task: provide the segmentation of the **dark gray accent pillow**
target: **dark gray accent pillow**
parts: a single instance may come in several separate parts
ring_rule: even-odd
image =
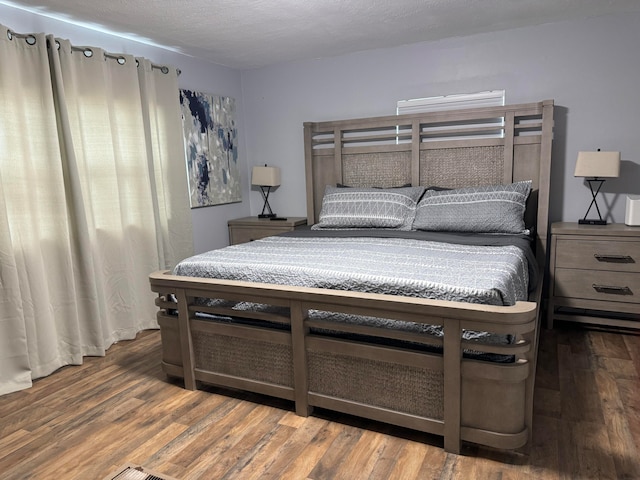
[[[464,188],[441,191],[426,191],[417,206],[413,229],[419,230],[486,233],[524,233],[526,229],[524,222],[524,215],[527,198],[531,190],[532,181],[524,181],[505,185],[498,185]]]
[[[411,230],[414,218],[417,201],[424,192],[425,187],[410,187],[385,189],[371,188],[341,188],[326,186],[318,224],[313,225],[313,229],[329,228],[333,229],[362,228],[388,228],[404,230]]]

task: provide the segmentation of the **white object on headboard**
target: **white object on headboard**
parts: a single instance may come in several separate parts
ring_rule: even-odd
[[[428,113],[432,112],[456,110],[468,108],[505,106],[505,90],[493,90],[467,94],[456,94],[407,100],[402,100],[397,102],[397,115],[417,113]],[[476,126],[481,127],[488,127],[495,126],[496,130],[492,132],[457,137],[459,140],[479,138],[500,138],[504,137],[504,117],[497,117],[491,122]],[[430,128],[431,131],[439,131],[454,130],[458,127],[454,124],[434,127]],[[401,143],[399,138],[396,143]]]
[[[468,108],[494,106],[505,106],[505,90],[492,90],[467,94],[456,94],[413,99],[407,100],[401,100],[397,102],[397,114],[421,113],[438,111],[453,110]]]

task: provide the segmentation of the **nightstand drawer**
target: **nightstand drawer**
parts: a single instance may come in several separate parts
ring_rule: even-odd
[[[278,220],[271,220],[268,218],[248,217],[233,219],[228,221],[228,225],[230,244],[233,245],[257,240],[262,238],[296,230],[305,227],[307,221],[306,217],[295,217],[281,218]]]
[[[592,240],[580,240],[573,238],[557,238],[556,268],[572,268],[602,270],[609,270],[623,272],[640,272],[640,241],[627,241],[614,239]]]
[[[245,228],[241,227],[234,227],[231,231],[231,244],[245,243],[280,233],[287,230],[275,228],[269,228],[249,227]]]
[[[615,302],[640,303],[640,274],[630,273],[557,268],[555,274],[554,297],[567,297]]]

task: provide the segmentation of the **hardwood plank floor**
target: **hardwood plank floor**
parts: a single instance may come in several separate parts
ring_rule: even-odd
[[[159,368],[160,340],[158,331],[142,332],[136,340],[115,344],[103,358],[87,358],[82,366],[65,367],[47,378],[37,380],[32,388],[0,397],[0,479],[99,479],[126,462],[138,463],[184,480],[195,479],[403,479],[639,479],[640,471],[640,334],[585,329],[559,322],[553,331],[542,330],[535,402],[534,442],[528,455],[464,445],[463,456],[444,453],[440,437],[320,410],[307,419],[293,414],[293,403],[252,394],[207,387],[193,393],[168,380]]]

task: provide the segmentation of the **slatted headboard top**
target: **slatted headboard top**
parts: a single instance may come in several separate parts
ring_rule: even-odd
[[[307,193],[307,215],[309,224],[318,222],[325,186],[341,184],[363,187],[390,187],[408,184],[454,188],[495,184],[506,184],[523,180],[533,180],[533,190],[527,207],[526,222],[536,228],[538,252],[546,253],[553,116],[553,99],[542,102],[481,108],[321,122],[304,122],[304,131]]]

